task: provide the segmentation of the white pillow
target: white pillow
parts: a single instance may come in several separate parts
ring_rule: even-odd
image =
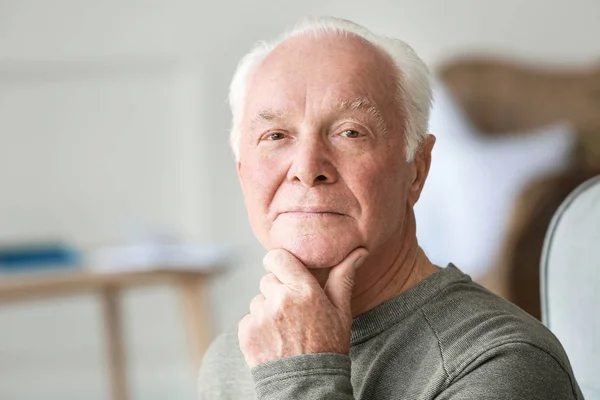
[[[510,133],[490,138],[479,132],[463,113],[442,83],[437,81],[434,86],[434,102],[428,128],[437,138],[432,154],[431,169],[420,198],[415,207],[418,242],[435,265],[444,266],[451,261],[464,272],[476,279],[485,275],[497,260],[505,239],[511,214],[515,201],[524,187],[535,178],[562,170],[568,164],[570,151],[575,139],[571,125],[562,123],[528,132]]]

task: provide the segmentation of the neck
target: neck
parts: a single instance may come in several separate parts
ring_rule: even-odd
[[[357,271],[356,276],[352,302],[352,309],[353,317],[360,315],[393,298],[406,291],[433,273],[438,271],[437,267],[432,264],[418,245],[416,237],[416,225],[413,213],[411,209],[407,214],[408,218],[402,230],[391,238],[383,247],[384,249],[378,254],[371,255]]]

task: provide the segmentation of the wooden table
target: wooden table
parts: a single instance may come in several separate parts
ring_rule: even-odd
[[[103,305],[103,316],[112,399],[117,400],[128,400],[127,382],[127,373],[120,299],[121,292],[128,288],[168,283],[176,286],[180,295],[184,321],[193,356],[195,369],[199,368],[201,358],[211,339],[210,315],[206,302],[204,289],[209,273],[186,270],[167,269],[133,272],[98,273],[87,271],[74,271],[48,274],[0,276],[0,304],[17,301],[32,300],[53,296],[93,293],[98,295]]]

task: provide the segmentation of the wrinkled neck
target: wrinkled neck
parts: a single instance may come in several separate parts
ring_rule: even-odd
[[[395,298],[438,270],[429,260],[418,244],[416,236],[416,224],[414,214],[411,209],[407,214],[407,219],[402,229],[387,242],[381,252],[368,259],[358,270],[356,275],[352,303],[352,309],[353,317],[360,315],[391,299]]]

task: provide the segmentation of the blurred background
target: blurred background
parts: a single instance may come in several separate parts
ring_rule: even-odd
[[[549,219],[566,194],[585,178],[598,173],[600,116],[600,4],[597,0],[411,1],[252,1],[152,1],[0,0],[0,400],[125,399],[111,389],[110,348],[107,344],[106,317],[98,287],[83,283],[80,292],[60,294],[61,288],[22,299],[17,294],[34,278],[43,284],[54,275],[74,276],[93,269],[100,274],[137,273],[164,267],[209,276],[201,294],[208,303],[198,321],[209,337],[235,327],[256,292],[264,253],[249,228],[228,141],[229,113],[226,101],[229,81],[238,61],[258,39],[272,39],[304,15],[331,15],[351,19],[380,34],[401,38],[413,46],[436,74],[436,98],[430,130],[438,136],[430,178],[417,211],[420,243],[433,260],[441,265],[451,261],[482,283],[539,318],[539,252]],[[123,337],[121,361],[125,360],[127,399],[194,399],[197,363],[190,349],[180,285],[158,280],[156,284],[124,286],[118,297]]]

